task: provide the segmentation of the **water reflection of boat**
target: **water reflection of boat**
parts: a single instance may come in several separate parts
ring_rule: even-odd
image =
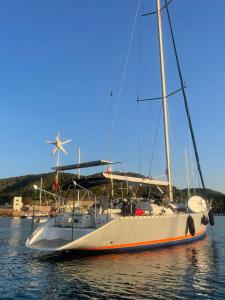
[[[176,299],[187,299],[187,295],[194,294],[198,294],[205,295],[210,292],[210,288],[207,284],[209,277],[211,277],[210,271],[213,263],[210,253],[210,248],[208,244],[208,240],[205,239],[194,244],[152,251],[132,253],[116,254],[112,254],[92,256],[78,255],[73,252],[68,252],[63,254],[47,255],[39,255],[38,261],[48,265],[54,266],[54,273],[51,269],[51,276],[46,276],[48,290],[53,289],[53,285],[57,282],[58,274],[65,278],[63,288],[55,285],[54,289],[60,288],[60,296],[66,295],[67,297],[82,298],[88,297],[92,293],[91,297],[110,299]],[[32,264],[36,262],[29,262]]]
[[[162,37],[161,10],[166,9],[168,14],[168,4],[160,8],[160,0],[157,0],[158,35],[159,39],[161,77],[162,89],[162,100],[163,104],[166,157],[167,166],[166,170],[167,176],[167,181],[161,181],[150,178],[129,176],[126,174],[112,173],[109,169],[109,172],[103,172],[99,177],[82,178],[69,183],[67,188],[86,191],[94,204],[87,212],[82,212],[73,208],[71,212],[60,213],[52,218],[43,226],[37,229],[29,238],[26,244],[28,247],[46,251],[66,250],[89,251],[119,251],[163,247],[183,243],[192,242],[204,237],[208,222],[208,208],[204,199],[200,197],[196,196],[191,197],[186,204],[181,206],[174,202],[173,191],[171,176],[170,157],[169,134],[167,108],[167,98],[165,78],[163,44]],[[129,187],[133,186],[145,187],[149,189],[153,186],[163,194],[162,198],[141,199],[133,195],[129,195]],[[96,197],[90,189],[94,185],[111,184],[112,188],[112,193],[108,200],[108,206],[104,207],[102,200],[98,202]],[[109,161],[100,160],[66,166],[56,166],[56,175],[58,185],[58,172],[68,170],[108,165],[108,167],[114,163]],[[186,99],[183,80],[180,73],[180,83],[185,102],[185,106],[194,147],[199,174],[204,189],[204,183],[202,174],[188,107]],[[119,203],[113,196],[113,183],[117,182],[127,186],[127,194],[121,198]],[[162,190],[167,189],[167,194]],[[179,72],[179,62],[177,62]],[[57,202],[61,202],[60,197]]]

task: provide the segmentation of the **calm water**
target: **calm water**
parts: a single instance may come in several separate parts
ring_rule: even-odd
[[[24,245],[30,230],[31,220],[21,219],[0,218],[0,299],[121,299],[225,299],[225,217],[216,217],[216,225],[213,230],[213,235],[210,227],[207,238],[203,240],[192,244],[173,247],[167,249],[127,254],[113,254],[97,256],[79,257],[73,254],[48,256],[27,249]]]

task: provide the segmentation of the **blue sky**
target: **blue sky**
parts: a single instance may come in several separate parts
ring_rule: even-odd
[[[44,140],[53,140],[59,130],[63,139],[71,138],[73,142],[65,146],[70,155],[61,155],[61,164],[73,163],[76,159],[76,148],[80,144],[83,161],[109,158],[109,137],[110,107],[117,112],[113,129],[111,159],[124,162],[126,170],[148,174],[157,122],[161,103],[143,104],[139,105],[139,128],[137,124],[137,97],[153,97],[161,95],[158,58],[156,18],[152,17],[140,17],[141,13],[154,9],[155,5],[153,0],[141,2],[128,58],[124,80],[119,98],[120,85],[135,14],[139,1],[135,0],[112,1],[94,0],[73,0],[61,1],[57,0],[33,1],[26,0],[16,1],[0,1],[0,64],[1,138],[0,178],[50,171],[56,160],[50,154],[52,149]],[[170,7],[179,54],[186,83],[188,95],[206,186],[221,191],[225,192],[225,120],[224,116],[225,106],[224,94],[225,74],[225,2],[221,0],[214,1],[204,0],[175,0]],[[181,94],[169,99],[172,159],[174,183],[179,186],[186,186],[184,148],[189,153],[190,173],[195,173],[196,166],[194,166]],[[180,87],[171,46],[168,29],[164,29],[168,93]],[[165,168],[162,123],[161,119],[151,171],[151,175],[158,177],[165,174]],[[141,161],[141,171],[138,161],[137,127],[139,131]],[[112,90],[113,96],[109,97]]]

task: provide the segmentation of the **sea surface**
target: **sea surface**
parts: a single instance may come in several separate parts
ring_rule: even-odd
[[[225,299],[225,216],[219,216],[215,218],[216,224],[213,228],[209,227],[207,237],[203,240],[194,243],[158,250],[132,253],[100,255],[96,256],[80,256],[69,253],[61,255],[47,255],[25,248],[25,242],[31,230],[31,220],[23,219],[0,218],[0,299]]]

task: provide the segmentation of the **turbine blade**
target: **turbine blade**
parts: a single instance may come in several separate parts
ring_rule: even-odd
[[[68,154],[66,150],[64,149],[62,145],[61,146],[60,144],[59,149],[67,155]]]
[[[60,141],[60,136],[59,131],[56,137],[56,140],[57,142]]]
[[[46,141],[46,143],[54,145],[56,145],[56,142]]]
[[[52,156],[53,155],[57,152],[58,148],[56,147],[55,147],[52,152]]]
[[[72,141],[73,140],[69,139],[67,140],[61,143],[63,144],[61,145],[66,144]]]

